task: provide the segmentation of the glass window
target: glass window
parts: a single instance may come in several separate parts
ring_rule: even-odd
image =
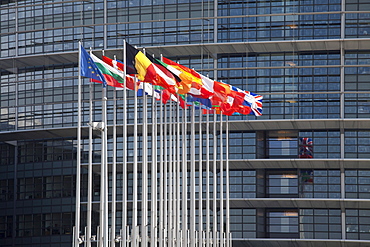
[[[267,227],[268,234],[270,238],[297,238],[299,233],[298,212],[293,210],[288,210],[284,211],[269,211],[267,214],[267,219],[268,229]]]
[[[346,198],[358,198],[369,199],[370,197],[370,175],[368,170],[346,170],[345,173],[345,184]]]
[[[309,238],[316,239],[328,238],[331,239],[341,239],[341,211],[336,209],[300,209],[299,214],[300,212],[300,238],[309,239]]]
[[[370,233],[370,210],[364,209],[346,209],[346,233],[347,239],[365,240],[369,240],[370,238],[369,231]]]
[[[369,158],[370,156],[370,131],[364,130],[360,130],[352,131],[346,130],[344,134],[345,136],[345,158]]]
[[[268,146],[269,158],[290,158],[297,157],[298,144],[297,137],[297,133],[294,131],[270,131],[269,133]]]
[[[230,179],[230,198],[255,198],[256,196],[256,172],[252,170],[248,171],[235,170],[235,171],[231,170],[229,173]]]
[[[268,180],[267,185],[268,197],[297,197],[298,195],[298,179],[297,172],[295,171],[268,171],[267,174],[267,178]]]

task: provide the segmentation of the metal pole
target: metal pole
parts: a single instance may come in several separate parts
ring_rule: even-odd
[[[124,246],[126,246],[127,238],[127,210],[128,212],[127,203],[127,180],[128,182],[127,175],[127,97],[126,66],[126,40],[123,40],[123,64],[124,62],[123,71],[124,80],[123,103],[123,138],[122,137],[123,141],[122,148],[123,146],[123,152],[122,185],[122,194],[123,192],[122,199],[122,233],[121,238],[122,236],[122,241],[124,241]]]
[[[151,241],[150,246],[155,247],[157,246],[157,232],[158,228],[157,221],[157,108],[155,96],[154,87],[152,87],[153,92],[152,95],[152,160],[151,181],[152,185],[151,190]]]
[[[199,182],[199,196],[198,200],[199,204],[199,224],[198,228],[199,234],[199,241],[203,241],[203,192],[203,163],[202,165],[203,160],[202,158],[203,152],[202,147],[203,149],[202,123],[202,118],[203,116],[201,107],[199,107],[199,129],[198,127],[199,133]]]
[[[211,210],[210,203],[210,137],[209,124],[210,126],[209,119],[209,112],[207,112],[206,119],[206,241],[207,247],[211,246],[210,245],[210,235],[211,231],[210,226],[210,208]]]
[[[81,187],[80,189],[81,177],[80,178],[81,170],[81,135],[82,113],[82,105],[81,107],[82,101],[82,90],[81,83],[82,85],[81,72],[81,42],[79,42],[79,57],[78,80],[78,106],[77,129],[77,159],[76,180],[76,198],[75,227],[74,246],[76,247],[78,246],[78,242],[80,225],[80,193]]]
[[[164,196],[164,167],[163,163],[164,157],[163,151],[164,153],[164,148],[163,127],[164,123],[163,114],[163,104],[160,104],[160,156],[160,167],[159,171],[160,181],[159,188],[160,190],[159,201],[159,246],[162,247],[163,245],[163,233],[165,212],[164,211],[164,204],[163,200]],[[163,96],[161,93],[161,101]]]
[[[116,227],[116,189],[117,183],[116,179],[117,153],[117,131],[116,126],[117,118],[116,113],[117,115],[117,98],[116,96],[117,92],[116,88],[114,88],[113,95],[113,152],[112,173],[112,195],[111,216],[111,245],[112,247],[115,245]]]
[[[144,87],[142,99],[143,99],[142,133],[142,182],[141,215],[142,213],[141,222],[141,240],[142,238],[141,246],[145,247],[148,246],[147,240],[147,227],[148,223],[147,216],[148,214],[147,209],[148,211],[147,204],[148,204],[147,197],[147,190],[148,182],[147,184],[148,171],[148,167],[147,163],[148,159],[147,154],[147,146],[148,148],[147,139],[147,126],[148,128],[147,121],[147,100],[146,91],[145,86],[146,88],[146,83],[144,83],[143,86]],[[145,51],[144,49],[144,53],[145,55]]]
[[[228,122],[229,118],[227,115],[226,118],[226,158],[225,156],[226,162],[226,208],[226,246],[229,247],[230,247],[230,240],[231,242],[230,235],[230,186],[229,167],[229,120]]]
[[[166,245],[166,238],[168,235],[168,184],[168,133],[168,122],[167,109],[167,105],[164,105],[164,156],[164,171],[163,175],[164,179],[164,185],[163,183],[164,189],[164,199],[163,197],[164,203],[164,209],[163,207],[164,217],[163,222],[164,226],[163,228],[164,232],[163,241],[165,247]]]
[[[137,94],[135,91],[134,96],[134,141],[133,160],[134,158],[133,167],[133,202],[132,211],[133,209],[132,218],[132,231],[131,238],[132,244],[136,247],[137,240],[138,212],[138,208],[137,210],[138,200],[138,105]]]
[[[107,102],[106,87],[102,87],[102,121],[103,125],[102,132],[102,168],[102,177],[101,175],[102,182],[102,188],[103,194],[101,202],[103,205],[103,221],[102,227],[103,225],[103,232],[102,230],[103,236],[102,235],[103,241],[103,245],[104,247],[108,247],[109,238],[108,227],[108,180],[107,147]]]
[[[88,171],[88,193],[87,200],[88,198],[87,211],[87,222],[86,247],[90,247],[91,246],[92,224],[92,207],[93,179],[93,147],[92,143],[93,137],[93,127],[92,129],[93,115],[92,113],[93,109],[93,101],[92,103],[93,87],[92,82],[90,82],[89,89],[89,123],[90,121],[89,130],[89,144]]]
[[[213,243],[215,244],[217,240],[217,136],[216,127],[217,116],[215,112],[213,115],[213,211]]]
[[[182,149],[183,153],[182,166],[182,220],[183,246],[187,246],[188,240],[188,224],[187,226],[188,221],[187,216],[188,218],[187,209],[188,209],[187,202],[187,154],[186,150],[187,146],[187,120],[186,107],[183,111],[182,132],[182,138],[183,144]]]
[[[177,118],[176,124],[177,142],[176,140],[177,146],[177,155],[176,172],[177,170],[176,179],[177,190],[176,193],[176,224],[175,231],[177,235],[176,240],[177,238],[177,244],[175,245],[180,246],[182,242],[180,233],[181,227],[181,187],[180,189],[181,183],[181,154],[180,150],[181,142],[181,135],[180,131],[181,127],[180,118],[180,106],[181,105],[177,104],[177,110],[176,108]]]
[[[173,199],[173,149],[173,145],[172,138],[173,140],[172,129],[172,121],[173,123],[172,114],[172,108],[173,102],[170,102],[169,109],[169,122],[168,126],[169,140],[169,150],[168,171],[168,227],[167,225],[168,237],[169,241],[168,242],[168,246],[172,247],[173,245],[173,231],[172,233],[173,225],[173,203],[172,205]]]
[[[190,182],[190,235],[190,246],[195,246],[195,240],[196,222],[195,220],[196,216],[195,211],[196,207],[195,200],[195,181],[196,183],[195,174],[195,122],[195,108],[194,103],[193,101],[191,116],[191,138],[190,136],[191,144],[191,149],[190,151],[191,157]]]
[[[224,184],[223,177],[223,154],[224,156],[223,147],[223,117],[221,113],[220,115],[220,160],[220,166],[219,170],[220,176],[220,200],[219,198],[220,204],[220,246],[224,247],[223,246],[223,240],[224,226],[223,228],[224,220],[224,211],[223,213],[224,207],[223,195],[224,187],[223,189]]]

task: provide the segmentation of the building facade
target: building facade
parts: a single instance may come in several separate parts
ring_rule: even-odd
[[[75,220],[76,198],[78,41],[82,41],[83,47],[121,57],[124,40],[158,56],[163,55],[213,78],[264,96],[262,116],[229,116],[230,224],[234,246],[370,246],[370,36],[370,3],[361,0],[225,1],[188,0],[124,1],[103,0],[91,1],[1,1],[0,100],[0,209],[0,247],[35,246],[71,246]],[[100,85],[83,85],[83,122],[89,121],[89,91],[96,108],[94,117],[97,122],[101,114]],[[134,149],[133,138],[127,143],[111,134],[108,141],[108,158],[113,156],[113,141],[119,146],[127,145],[126,152],[117,152],[117,162],[126,155],[129,163],[134,161]],[[123,108],[116,108],[113,101],[108,101],[108,125],[122,125]],[[82,152],[81,160],[87,164],[90,157],[89,150],[88,130],[83,127]],[[87,173],[82,165],[81,178],[81,202],[87,202]],[[99,174],[93,175],[93,201],[99,201]],[[133,124],[134,105],[128,106],[128,123]],[[197,148],[194,159],[207,159],[206,154]],[[96,209],[92,216],[92,225],[98,226],[99,215]],[[108,91],[108,98],[122,97],[122,92]],[[100,152],[94,152],[91,158],[94,164],[100,162]],[[97,135],[91,145],[98,151],[101,144]],[[127,172],[127,180],[132,181],[132,172]],[[86,212],[87,206],[82,203],[81,210]],[[117,215],[122,214],[124,210],[117,208]],[[117,181],[122,181],[123,177],[118,174]]]

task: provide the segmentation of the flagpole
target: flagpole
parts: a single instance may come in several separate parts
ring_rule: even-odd
[[[226,246],[229,247],[231,246],[230,241],[231,241],[230,236],[230,187],[229,166],[229,120],[228,122],[229,118],[230,117],[226,116],[226,162],[226,239]]]
[[[181,141],[180,126],[181,128],[180,121],[180,106],[181,105],[177,104],[177,119],[176,124],[177,142],[176,140],[177,146],[177,160],[176,165],[177,169],[176,180],[177,187],[176,196],[177,201],[176,202],[176,227],[175,229],[177,242],[177,246],[180,246],[182,241],[180,238],[180,234],[181,226],[180,224],[181,220],[181,212],[180,214],[181,208],[181,187],[180,189],[181,181],[181,154],[180,149]]]
[[[209,111],[207,108],[206,123],[206,239],[207,247],[210,247],[210,236],[211,232],[210,225],[210,208],[211,210],[210,203],[210,133],[209,126],[210,128],[209,117]]]
[[[102,178],[103,182],[104,196],[102,202],[104,204],[103,208],[104,208],[103,220],[104,224],[103,225],[103,229],[104,247],[108,247],[109,240],[108,223],[108,215],[109,217],[108,210],[108,172],[107,151],[107,97],[106,89],[105,85],[102,89],[103,113],[102,111],[103,118],[102,116],[102,120],[103,126],[102,135],[102,139],[103,143],[102,147],[102,163],[103,169]]]
[[[138,149],[137,151],[138,145],[138,105],[137,94],[135,91],[134,96],[134,141],[133,160],[134,158],[133,167],[133,202],[132,211],[133,209],[132,218],[131,243],[136,247],[137,245],[137,239],[138,213],[137,209],[138,199]]]
[[[168,177],[168,207],[168,213],[169,211],[168,218],[168,235],[169,239],[168,246],[172,247],[173,245],[173,233],[172,231],[173,227],[172,222],[173,224],[173,203],[172,205],[173,199],[173,165],[173,145],[172,138],[173,140],[172,125],[172,120],[173,122],[172,115],[172,111],[173,103],[171,100],[169,107],[169,126],[168,124],[169,131],[168,129],[169,137],[169,153],[168,158],[169,156],[168,165],[168,172],[169,170]]]
[[[187,121],[186,106],[183,111],[182,132],[183,143],[182,148],[183,153],[182,166],[182,191],[183,189],[182,198],[182,225],[183,243],[183,247],[186,247],[188,243],[188,230],[187,221],[188,223],[187,206],[187,154],[186,150],[187,146],[187,131],[186,124],[187,126]]]
[[[142,133],[142,143],[143,141],[142,148],[142,187],[141,210],[141,215],[142,213],[141,222],[141,240],[142,238],[141,246],[145,247],[148,246],[147,237],[147,227],[148,223],[147,216],[148,215],[147,208],[147,188],[148,167],[147,163],[148,159],[147,154],[148,141],[147,134],[147,126],[148,128],[147,119],[147,115],[148,117],[147,110],[148,110],[147,105],[147,99],[146,92],[145,88],[146,86],[145,82],[143,86],[144,88],[143,96],[143,100]],[[144,50],[144,55],[145,53],[145,48]]]
[[[89,90],[89,143],[89,150],[88,155],[89,153],[88,162],[88,194],[87,199],[88,197],[87,212],[87,228],[86,247],[90,247],[91,245],[92,225],[92,203],[93,197],[92,199],[93,187],[93,164],[92,166],[93,160],[93,147],[92,143],[93,135],[93,129],[92,125],[93,121],[93,113],[92,115],[93,107],[93,101],[92,97],[93,93],[93,87],[92,82],[90,79]]]
[[[151,235],[150,240],[151,238],[150,246],[155,247],[157,246],[157,229],[158,231],[157,222],[157,106],[155,96],[154,87],[152,87],[153,92],[152,93],[152,156],[151,185],[152,183],[151,192]]]
[[[82,111],[81,107],[82,101],[82,90],[81,83],[82,85],[81,72],[81,47],[82,45],[80,40],[79,43],[79,56],[78,79],[78,105],[77,128],[77,156],[76,183],[76,198],[75,227],[75,231],[74,246],[77,247],[79,243],[78,244],[80,225],[80,190],[81,176],[80,178],[81,172],[81,135],[82,115]]]
[[[202,119],[203,115],[202,114],[202,109],[200,105],[199,107],[199,156],[199,195],[198,199],[199,205],[199,227],[198,227],[200,243],[199,246],[202,246],[203,242],[203,193],[203,163],[202,165],[203,159],[203,149],[202,151],[203,146],[202,123]]]
[[[195,240],[196,222],[195,220],[196,216],[195,211],[196,207],[195,200],[195,171],[196,173],[195,166],[195,110],[194,101],[192,105],[191,120],[191,138],[190,136],[191,144],[191,154],[191,159],[190,180],[190,231],[190,246],[195,246]]]
[[[128,209],[127,204],[127,181],[128,183],[127,174],[127,119],[127,83],[126,74],[127,76],[126,69],[126,40],[123,40],[123,65],[124,63],[123,70],[124,81],[123,102],[123,134],[122,132],[123,140],[123,154],[122,189],[122,194],[123,192],[122,199],[122,233],[121,238],[125,247],[127,244],[127,213]],[[135,86],[136,88],[136,83]]]
[[[215,112],[213,115],[213,244],[214,246],[217,242],[217,137],[216,126],[217,116]]]
[[[165,246],[166,244],[166,237],[168,234],[168,141],[168,134],[167,136],[168,130],[168,122],[167,109],[167,105],[164,105],[164,156],[164,171],[163,175],[164,179],[164,199],[163,197],[164,203],[164,208],[163,210],[164,214],[163,225],[164,225],[163,229],[165,234],[163,237],[164,237],[163,242]]]
[[[164,211],[164,204],[163,200],[164,196],[164,168],[163,164],[164,156],[164,148],[163,127],[164,123],[163,114],[163,104],[160,104],[160,156],[160,167],[159,172],[160,182],[159,186],[160,192],[159,198],[160,196],[159,203],[159,247],[163,247],[163,233],[165,212]],[[160,99],[162,102],[163,95],[161,92],[161,99]]]
[[[172,207],[173,213],[172,228],[173,246],[177,246],[176,240],[177,238],[177,190],[177,186],[179,186],[177,183],[177,144],[178,134],[176,131],[176,125],[173,125],[172,130],[173,130],[173,134],[172,134],[174,139],[173,142],[173,162],[172,164],[173,172],[172,178],[173,176],[173,190]],[[172,120],[176,122],[177,114],[177,108],[179,104],[178,105],[177,103],[173,109],[173,118]]]
[[[117,96],[117,92],[116,88],[114,88],[113,95],[113,152],[112,173],[112,191],[111,222],[111,246],[115,246],[116,230],[116,186],[117,184],[116,177],[117,169],[116,171],[117,161],[117,131],[116,126],[117,118],[116,113],[117,115]]]
[[[224,183],[223,172],[223,117],[221,112],[220,117],[220,162],[220,170],[219,168],[220,176],[220,221],[220,246],[223,247],[224,245],[223,239],[224,227],[223,228],[224,220],[224,214],[223,209],[224,211],[223,193],[224,189],[223,187]]]

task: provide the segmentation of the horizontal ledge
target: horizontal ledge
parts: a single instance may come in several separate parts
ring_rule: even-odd
[[[355,39],[329,39],[307,40],[289,40],[267,41],[236,42],[214,43],[206,43],[153,46],[145,47],[148,54],[162,55],[167,57],[182,56],[197,56],[205,53],[214,54],[234,54],[239,53],[241,54],[254,53],[289,52],[314,51],[340,50],[342,48],[346,50],[365,50],[369,49],[370,43],[370,39],[366,38],[357,38]],[[6,69],[15,73],[17,68],[40,66],[48,66],[60,64],[65,64],[78,63],[78,50],[74,52],[69,52],[49,53],[20,56],[5,58],[0,59],[0,67]],[[122,49],[107,49],[104,54],[111,57],[122,54]],[[99,55],[103,52],[99,50],[93,50],[95,54]]]
[[[368,209],[370,206],[370,200],[366,199],[343,199],[321,198],[260,198],[256,198],[238,199],[230,198],[230,209],[249,208],[255,209],[262,208],[273,208],[290,209],[294,208],[301,209],[326,208],[335,209],[339,209],[343,210],[348,209]],[[203,198],[203,207],[206,203],[205,197]],[[126,201],[130,204],[132,204],[132,199]],[[219,205],[219,197],[217,200],[218,207]],[[137,203],[143,203],[140,199]],[[87,203],[86,201],[82,201],[83,204]],[[122,200],[117,200],[117,202],[122,202]],[[129,209],[132,205],[128,205]],[[214,201],[211,198],[210,201]],[[99,203],[96,200],[95,203]],[[190,202],[190,199],[187,200]]]
[[[279,130],[334,130],[347,129],[354,130],[352,129],[370,130],[370,120],[366,118],[362,119],[291,119],[269,120],[229,120],[229,131],[238,131]],[[68,137],[77,137],[77,127],[60,127],[62,128],[38,129],[17,130],[0,132],[0,139],[3,141],[11,141],[33,139]],[[82,126],[82,137],[88,137],[88,126]],[[116,125],[117,129],[117,136],[122,135],[123,127],[121,123],[120,125]],[[129,133],[133,133],[134,129],[134,124],[128,124],[127,131]],[[113,125],[108,125],[108,135],[113,135]],[[210,121],[209,132],[212,133],[213,129],[213,122]],[[206,123],[203,121],[202,126],[203,133],[205,133],[206,127]],[[142,124],[138,124],[138,132],[141,133],[142,129]],[[216,129],[220,130],[220,123],[219,120],[216,124]],[[151,124],[148,124],[148,134],[151,134]],[[94,131],[95,138],[96,137],[100,136],[99,131]],[[226,125],[225,120],[222,126],[225,132]],[[190,132],[190,123],[188,123],[188,129]],[[195,126],[199,125],[199,123],[195,123]],[[196,126],[196,131],[199,129]]]
[[[291,246],[300,247],[313,247],[317,246],[328,247],[337,247],[341,246],[352,247],[366,247],[370,245],[370,240],[361,240],[339,239],[288,239],[278,238],[280,239],[272,238],[242,238],[233,238],[234,245],[240,244],[240,246],[253,247],[251,246],[266,247],[293,247]]]
[[[302,159],[296,158],[298,159],[257,159],[235,160],[229,160],[230,169],[271,169],[337,169],[341,170],[348,169],[368,169],[369,165],[370,159]]]
[[[342,209],[346,209],[351,208],[355,209],[362,208],[370,208],[370,199],[345,199],[337,198],[339,199],[329,198],[249,198],[243,199],[230,199],[230,207],[233,208],[321,208]]]
[[[370,43],[370,39],[360,39],[328,39],[306,40],[288,40],[266,41],[235,42],[198,44],[178,45],[154,46],[146,47],[146,51],[149,53],[159,54],[163,54],[163,56],[181,56],[185,54],[188,55],[198,55],[207,52],[211,54],[232,54],[239,53],[243,54],[252,53],[289,52],[328,50],[340,50],[342,47],[346,50],[356,50],[367,49]]]

